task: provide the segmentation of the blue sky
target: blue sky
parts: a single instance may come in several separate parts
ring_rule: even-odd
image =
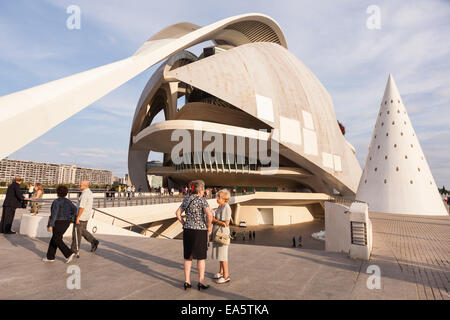
[[[337,117],[346,127],[346,137],[356,148],[359,161],[363,164],[389,72],[393,74],[437,184],[450,186],[450,12],[450,1],[421,1],[244,1],[165,1],[70,0],[12,1],[0,0],[0,96],[37,85],[125,58],[133,54],[147,39],[166,26],[183,21],[205,25],[236,14],[255,12],[267,14],[277,20],[286,35],[289,49],[312,70],[328,90],[333,100]],[[51,130],[41,137],[11,155],[9,158],[71,164],[112,170],[116,176],[123,176],[127,171],[127,154],[130,126],[138,98],[148,79],[156,68],[153,67]],[[71,3],[81,7],[81,30],[66,29],[67,8]],[[381,7],[381,30],[370,30],[365,26],[369,15],[365,11],[370,4]],[[19,130],[29,131],[34,129],[17,126]]]

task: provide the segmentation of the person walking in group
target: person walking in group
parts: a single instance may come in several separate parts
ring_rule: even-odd
[[[0,233],[9,234],[15,234],[16,232],[11,229],[14,219],[16,209],[22,207],[22,200],[28,200],[28,198],[24,198],[20,189],[20,184],[23,180],[19,177],[16,177],[7,189],[5,198],[3,204],[2,215],[0,223]]]
[[[58,198],[52,202],[51,209],[51,215],[48,222],[47,228],[48,232],[52,232],[53,234],[51,239],[49,245],[46,257],[42,259],[45,262],[54,262],[57,249],[60,249],[66,259],[66,263],[70,263],[76,255],[72,250],[67,247],[63,240],[63,236],[73,220],[77,213],[77,207],[68,199],[66,197],[68,193],[68,187],[61,185],[56,188]]]
[[[243,241],[245,241],[246,233],[247,232],[243,231],[242,234]]]
[[[205,183],[201,180],[191,181],[189,186],[191,191],[190,195],[184,198],[182,203],[176,212],[177,219],[183,226],[183,241],[184,263],[184,269],[185,279],[184,286],[185,290],[191,288],[190,275],[192,264],[192,259],[197,259],[198,277],[198,290],[203,289],[207,289],[209,285],[204,284],[205,262],[207,255],[208,233],[212,232],[212,224],[213,214],[206,200],[203,196],[205,189]],[[180,216],[185,211],[185,220]]]
[[[89,187],[89,181],[85,180],[80,183],[81,196],[79,197],[78,212],[75,222],[75,225],[72,234],[72,243],[71,247],[72,251],[76,253],[79,258],[79,251],[82,235],[91,245],[91,252],[96,252],[99,242],[99,241],[92,236],[92,234],[87,231],[87,227],[88,221],[92,215],[93,211],[92,209],[93,203],[93,194]]]
[[[228,202],[231,196],[228,190],[222,188],[217,194],[217,202],[219,206],[215,213],[212,223],[213,223],[212,239],[214,239],[216,234],[219,230],[224,234],[230,235],[230,230],[229,225],[230,223],[232,210]],[[230,280],[228,264],[228,247],[230,246],[213,242],[211,258],[219,261],[219,272],[213,277],[217,279],[216,283],[221,284],[231,281]]]
[[[31,205],[30,214],[31,212],[33,216],[37,215],[39,210],[42,205],[43,204],[37,201],[41,199],[42,199],[44,192],[43,187],[41,183],[36,183],[34,187],[34,192],[35,190],[33,197],[30,198],[30,200],[36,200],[32,202],[31,201]]]

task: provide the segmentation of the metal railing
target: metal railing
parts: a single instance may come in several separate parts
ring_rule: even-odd
[[[93,206],[97,208],[121,207],[134,206],[157,204],[171,203],[180,202],[183,200],[183,196],[147,196],[113,197],[106,197],[106,195],[103,197],[93,197]],[[40,208],[50,206],[53,201],[58,198],[54,198],[33,200],[27,200],[28,202],[40,204]],[[75,204],[77,205],[78,197],[66,197]]]
[[[148,205],[159,204],[175,203],[182,202],[186,195],[181,194],[175,195],[162,195],[140,196],[137,195],[128,197],[127,196],[115,197],[107,197],[105,193],[105,197],[101,197],[93,198],[93,206],[96,208],[123,207]],[[54,197],[56,198],[31,200],[26,200],[29,202],[36,203],[40,204],[40,208],[50,206],[53,201],[58,198]],[[231,194],[232,197],[246,195],[250,195],[255,193],[254,191],[234,193]],[[77,205],[78,197],[66,197],[75,204]],[[214,199],[216,195],[205,195],[206,200]]]
[[[101,198],[94,198],[94,204],[97,208],[116,207],[139,206],[146,205],[159,204],[181,202],[183,198],[180,196],[154,196],[120,197],[114,198],[116,197],[106,197]]]
[[[94,198],[94,204],[97,208],[118,207],[136,206],[149,205],[160,204],[175,203],[182,202],[186,195],[178,194],[180,195],[156,196],[149,196],[121,197],[113,198],[115,197]],[[247,192],[245,193],[235,193],[231,196],[236,196],[253,194],[255,192]],[[212,194],[204,197],[209,200],[215,198],[215,194],[214,197]]]

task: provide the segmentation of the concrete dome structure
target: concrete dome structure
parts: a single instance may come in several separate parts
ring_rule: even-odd
[[[133,184],[148,189],[146,164],[150,150],[164,152],[164,165],[157,173],[176,183],[183,183],[195,177],[204,179],[208,184],[242,186],[267,186],[287,191],[323,192],[354,196],[361,170],[354,154],[354,149],[345,139],[337,123],[329,94],[312,72],[287,50],[287,42],[278,24],[270,17],[260,14],[244,14],[221,20],[204,27],[185,22],[170,26],[157,33],[142,45],[134,55],[119,61],[25,90],[0,97],[0,135],[9,137],[0,141],[0,158],[7,156],[158,62],[164,61],[148,82],[138,103],[131,130],[129,154],[129,171]],[[227,134],[249,146],[261,141],[276,147],[268,152],[278,157],[278,164],[269,168],[258,160],[253,163],[255,156],[247,152],[238,156],[248,162],[241,165],[215,165],[207,162],[200,166],[170,166],[171,134],[178,128],[192,133],[200,132],[206,135]],[[214,46],[198,57],[185,50],[206,41],[212,41]],[[9,135],[18,123],[25,127],[33,127],[32,131]],[[166,121],[156,124],[152,123],[155,115],[163,109]],[[179,98],[185,96],[186,104],[178,111]],[[199,147],[203,152],[207,144]]]
[[[320,192],[331,194],[336,191],[343,195],[351,196],[355,194],[361,171],[352,147],[344,138],[335,116],[331,98],[321,83],[305,65],[287,50],[283,34],[277,28],[268,36],[244,40],[243,29],[248,34],[262,34],[258,29],[269,30],[250,20],[245,29],[233,28],[233,33],[228,30],[226,40],[214,39],[215,45],[206,49],[199,58],[187,50],[174,54],[160,66],[148,82],[138,102],[131,131],[129,154],[129,171],[131,180],[134,185],[148,188],[147,174],[161,175],[174,185],[183,185],[193,179],[202,178],[208,185],[257,187],[272,186],[280,190]],[[171,141],[171,134],[177,130],[187,130],[193,135],[197,131],[207,134],[231,135],[245,140],[246,153],[242,155],[247,161],[241,165],[227,165],[225,154],[223,163],[209,163],[203,158],[200,165],[192,165],[194,155],[190,156],[190,163],[174,165],[170,154],[178,141]],[[256,140],[262,140],[268,143],[276,141],[280,150],[270,150],[279,154],[279,167],[268,174],[259,162],[252,165],[248,146]],[[164,153],[163,167],[147,167],[149,151]],[[160,39],[179,29],[179,24],[165,29],[151,39]],[[164,112],[165,122],[152,123],[158,112]],[[184,97],[186,102],[179,110],[179,99]],[[203,143],[201,152],[207,147],[208,143]]]
[[[378,115],[358,189],[356,199],[367,202],[372,212],[422,215],[448,215],[421,147],[397,88],[392,75],[389,75],[388,80]]]

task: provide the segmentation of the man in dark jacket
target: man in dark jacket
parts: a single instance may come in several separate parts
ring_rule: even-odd
[[[5,199],[3,203],[3,207],[2,216],[0,224],[0,233],[9,234],[15,234],[15,232],[11,230],[12,225],[14,218],[16,209],[20,207],[23,200],[28,200],[28,198],[24,198],[20,189],[20,184],[23,180],[19,177],[16,177],[12,183],[7,189],[6,195]]]

